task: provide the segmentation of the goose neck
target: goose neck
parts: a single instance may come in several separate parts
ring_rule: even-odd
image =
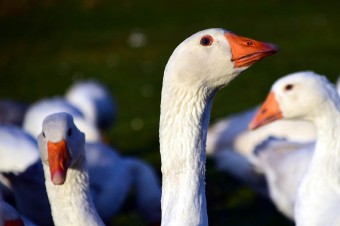
[[[339,140],[340,132],[340,113],[338,108],[329,108],[323,110],[321,115],[320,115],[314,119],[314,123],[316,127],[317,131],[317,140],[314,154],[311,165],[311,170],[314,172],[318,172],[323,175],[320,177],[323,178],[327,175],[337,175],[340,168],[340,138]],[[339,183],[340,186],[340,180]]]
[[[161,106],[160,131],[160,149],[162,165],[163,184],[162,199],[162,225],[207,225],[207,217],[205,191],[205,172],[206,152],[205,154],[206,139],[212,101],[215,92],[205,88],[189,89],[181,87],[171,88],[163,86]]]
[[[55,225],[103,225],[103,224],[95,209],[90,193],[89,186],[89,181],[85,157],[77,161],[77,165],[68,169],[66,181],[63,185],[54,185],[48,178],[50,178],[50,171],[48,166],[44,165],[44,169],[46,181],[46,187],[51,206],[52,214]]]

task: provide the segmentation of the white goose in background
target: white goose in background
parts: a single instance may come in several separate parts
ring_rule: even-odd
[[[85,147],[86,151],[86,157],[88,164],[89,170],[91,194],[92,194],[94,203],[101,217],[105,222],[109,222],[114,215],[120,210],[128,195],[132,187],[134,187],[136,192],[136,204],[139,211],[147,222],[150,224],[159,224],[160,220],[160,205],[161,193],[160,184],[156,173],[148,164],[141,160],[130,157],[124,157],[119,155],[117,151],[103,143],[86,143]]]
[[[212,156],[216,153],[221,151],[225,148],[229,148],[237,151],[241,155],[251,159],[255,147],[270,137],[284,138],[285,139],[294,142],[313,142],[316,138],[316,133],[315,128],[312,123],[300,120],[300,121],[283,120],[277,121],[253,131],[247,129],[251,120],[255,115],[259,107],[256,107],[240,113],[232,115],[218,121],[209,128],[207,139],[207,151],[208,155]]]
[[[0,126],[0,172],[8,172],[19,173],[23,172],[30,166],[36,162],[40,158],[37,150],[37,146],[36,141],[33,137],[21,130],[21,128],[13,126]]]
[[[340,225],[340,218],[339,214],[340,202],[340,182],[339,178],[340,156],[340,98],[334,86],[324,77],[311,72],[307,74],[302,74],[298,73],[289,75],[280,79],[274,83],[266,100],[249,126],[254,129],[281,118],[307,120],[311,122],[315,125],[317,132],[317,139],[312,159],[307,171],[299,186],[297,195],[294,215],[297,226],[308,226],[327,225],[331,226]]]
[[[28,109],[25,115],[23,123],[23,127],[25,131],[26,131],[34,137],[37,137],[41,131],[41,127],[43,119],[47,116],[54,113],[61,112],[66,112],[72,115],[74,119],[74,121],[78,128],[86,134],[86,142],[96,142],[101,140],[99,131],[95,125],[89,121],[84,118],[84,114],[77,108],[64,99],[57,97],[53,97],[55,98],[45,99],[41,100],[31,105]]]
[[[74,106],[76,107],[83,113],[86,120],[91,122],[95,125],[101,130],[105,130],[109,129],[112,125],[116,117],[117,112],[117,108],[114,100],[111,94],[107,88],[101,83],[92,79],[87,81],[79,81],[73,84],[67,91],[65,95],[65,99]]]
[[[210,115],[210,111],[214,96],[218,90],[226,85],[234,78],[252,64],[259,60],[276,52],[278,48],[273,45],[238,36],[228,31],[221,29],[207,29],[199,32],[188,38],[179,45],[172,54],[166,66],[163,79],[160,124],[160,148],[162,168],[162,225],[208,225],[205,192],[205,167],[206,155],[205,151],[206,137]]]
[[[38,137],[38,143],[44,170],[46,183],[46,188],[51,206],[53,219],[56,226],[61,225],[104,225],[97,212],[93,204],[90,193],[88,173],[85,152],[85,137],[83,133],[79,131],[73,121],[72,116],[66,113],[57,113],[49,116],[44,119],[41,133]]]
[[[44,183],[41,163],[36,140],[20,128],[13,126],[0,126],[0,179],[1,189],[0,193],[4,191],[3,198],[6,200],[15,200],[13,204],[18,211],[39,225],[52,225],[52,219]]]
[[[266,184],[270,198],[279,211],[285,215],[289,219],[294,220],[294,206],[296,199],[297,190],[300,183],[308,168],[314,152],[315,144],[314,142],[306,143],[291,142],[283,139],[269,138],[255,148],[254,152],[255,152],[252,172],[255,174],[254,167],[255,167],[258,174],[254,176],[253,180],[261,175],[265,175]]]
[[[274,137],[281,139],[283,138],[291,142],[296,142],[307,143],[315,141],[316,137],[316,133],[314,125],[308,121],[298,120],[280,120],[269,124],[256,130],[249,130],[248,126],[251,120],[255,115],[258,110],[258,106],[239,113],[232,114],[215,122],[214,124],[209,127],[207,137],[207,155],[211,156],[215,159],[217,164],[223,167],[218,161],[223,161],[223,155],[229,156],[235,154],[222,154],[219,152],[234,150],[242,157],[246,157],[251,163],[253,158],[252,154],[256,146],[266,141],[267,138]],[[338,93],[340,93],[340,76],[336,83]],[[307,74],[311,71],[301,71],[295,73],[302,73]],[[219,157],[214,158],[215,154]]]
[[[209,128],[207,138],[207,155],[214,159],[217,169],[228,173],[250,186],[254,190],[262,194],[266,195],[266,186],[263,182],[263,173],[261,167],[257,161],[258,156],[253,155],[255,149],[260,149],[256,146],[266,143],[266,139],[275,138],[286,140],[287,144],[282,140],[276,144],[274,149],[278,149],[283,150],[286,146],[289,150],[293,150],[290,144],[299,143],[303,146],[305,144],[308,146],[310,142],[314,142],[316,138],[316,131],[314,126],[311,122],[300,120],[279,120],[257,129],[258,130],[249,130],[248,126],[251,120],[255,115],[259,107],[254,107],[243,112],[230,115],[223,119],[216,122]],[[296,73],[304,74],[308,75],[311,71],[301,71]],[[269,145],[264,153],[268,154]],[[277,143],[273,139],[270,144]],[[340,87],[339,80],[336,85]]]

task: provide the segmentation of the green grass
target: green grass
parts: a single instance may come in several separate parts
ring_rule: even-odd
[[[221,27],[229,29],[241,35],[278,44],[281,49],[279,53],[253,66],[217,95],[211,112],[212,122],[230,113],[241,111],[262,102],[273,81],[285,74],[306,69],[327,75],[331,81],[335,81],[340,72],[339,11],[340,3],[336,1],[287,1],[273,0],[258,2],[249,0],[237,1],[225,1],[220,0],[185,2],[176,0],[164,2],[147,0],[143,1],[121,0],[112,1],[98,0],[49,1],[29,0],[12,1],[0,0],[0,98],[6,97],[27,102],[33,102],[47,96],[62,95],[70,84],[76,79],[95,78],[105,83],[116,98],[119,108],[117,122],[109,134],[110,142],[124,154],[136,155],[149,161],[160,171],[160,159],[158,149],[158,129],[160,96],[163,71],[168,58],[175,47],[188,36],[200,30],[212,27]],[[277,213],[270,203],[262,199],[238,182],[226,175],[215,171],[212,162],[207,166],[207,195],[209,211],[209,220],[212,225],[289,225],[287,221]],[[123,213],[115,218],[115,225],[135,225],[141,218],[129,206],[131,202],[127,203]],[[134,29],[141,29],[148,37],[147,46],[140,48],[131,48],[126,40]],[[134,130],[130,123],[135,119],[141,119],[144,126],[139,130]],[[149,95],[143,95],[146,89]]]

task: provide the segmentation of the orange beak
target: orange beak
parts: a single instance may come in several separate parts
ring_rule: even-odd
[[[249,125],[250,130],[251,129],[255,129],[262,126],[279,119],[283,118],[281,110],[280,110],[278,102],[276,100],[274,92],[270,92],[265,101]]]
[[[276,45],[268,43],[258,41],[248,38],[239,36],[230,32],[226,32],[225,35],[229,43],[231,49],[232,55],[232,59],[231,59],[234,63],[234,67],[237,68],[249,66],[260,60],[277,52],[280,49]]]
[[[62,140],[62,141],[55,143],[49,141],[47,145],[48,145],[48,160],[50,169],[51,179],[52,183],[56,185],[63,185],[66,179],[67,170],[69,166],[70,160],[70,156],[69,152],[67,148],[66,140]]]

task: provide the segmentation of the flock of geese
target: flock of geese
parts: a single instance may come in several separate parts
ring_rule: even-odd
[[[210,112],[215,94],[246,69],[258,61],[277,52],[278,48],[274,45],[239,36],[227,30],[214,28],[201,31],[184,40],[173,52],[165,68],[161,98],[160,126],[159,130],[162,182],[158,181],[156,171],[143,160],[123,156],[103,141],[103,131],[109,129],[115,118],[115,105],[109,91],[99,83],[93,81],[77,83],[68,90],[65,96],[41,100],[29,106],[23,115],[22,126],[0,125],[0,226],[19,225],[105,225],[119,211],[132,187],[136,190],[136,204],[149,225],[177,226],[208,225],[208,220],[205,190],[205,170],[206,154],[215,160],[217,168],[235,176],[265,196],[270,197],[280,211],[299,226],[340,225],[338,210],[340,206],[340,181],[337,175],[340,165],[340,98],[336,88],[326,78],[311,71],[297,72],[283,77],[274,83],[267,98],[261,106],[219,121],[209,128]]]

